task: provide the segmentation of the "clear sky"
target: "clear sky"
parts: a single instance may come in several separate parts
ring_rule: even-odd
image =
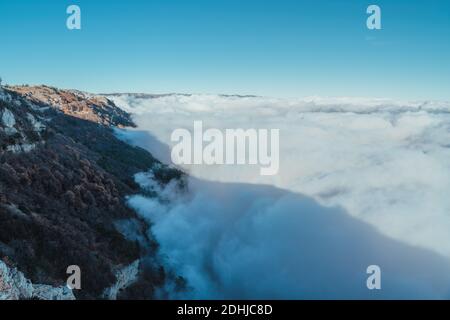
[[[94,92],[140,92],[159,93],[166,92],[252,94],[281,97],[300,97],[314,95],[384,97],[408,99],[450,99],[450,1],[446,0],[171,0],[57,0],[0,0],[0,74],[9,84],[45,84]],[[71,31],[66,28],[66,7],[71,4],[80,5],[82,12],[82,30]],[[369,4],[378,4],[382,11],[382,30],[368,30],[366,26],[366,10]]]

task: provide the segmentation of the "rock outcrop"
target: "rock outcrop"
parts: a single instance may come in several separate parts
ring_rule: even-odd
[[[140,261],[136,260],[135,262],[126,267],[122,268],[117,271],[115,275],[116,281],[113,286],[106,289],[103,294],[103,298],[110,300],[116,300],[120,292],[128,287],[136,281],[138,276],[139,270]]]
[[[0,300],[18,300],[25,299],[29,300],[33,299],[44,300],[75,300],[75,297],[71,289],[65,286],[53,287],[49,285],[33,284],[30,280],[25,277],[23,273],[14,268],[8,267],[4,262],[0,260]]]
[[[45,86],[14,86],[6,88],[20,95],[30,101],[31,103],[40,105],[44,104],[62,112],[67,115],[109,126],[128,127],[134,125],[127,113],[116,106],[112,101],[105,97],[74,90],[61,90],[56,88]]]
[[[7,151],[15,153],[26,152],[32,151],[41,140],[42,142],[42,134],[45,130],[46,126],[40,118],[43,115],[37,114],[35,110],[31,109],[26,101],[14,99],[12,95],[3,89],[0,93],[0,151]]]

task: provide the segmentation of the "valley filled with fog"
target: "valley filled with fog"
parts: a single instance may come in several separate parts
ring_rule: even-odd
[[[202,120],[205,127],[223,129],[233,128],[280,129],[280,168],[278,176],[261,176],[256,165],[193,165],[183,167],[190,177],[190,195],[181,195],[173,190],[159,190],[171,201],[161,201],[143,196],[130,197],[129,203],[145,218],[154,223],[153,231],[169,264],[185,277],[193,289],[186,297],[199,298],[425,298],[444,298],[450,295],[450,278],[446,274],[450,252],[450,161],[450,104],[437,102],[406,102],[375,99],[326,99],[315,97],[296,100],[249,97],[202,95],[170,95],[157,97],[128,95],[110,97],[120,107],[133,114],[137,129],[116,130],[119,137],[147,149],[162,162],[170,163],[171,132],[179,128],[192,129],[194,121]],[[383,291],[371,292],[365,287],[366,267],[371,264],[379,264],[383,271]],[[150,185],[152,178],[143,173],[135,178],[144,187]]]

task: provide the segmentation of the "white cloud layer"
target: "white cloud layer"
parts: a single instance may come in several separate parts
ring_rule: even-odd
[[[350,289],[339,291],[349,297],[364,296],[368,293],[355,287],[365,275],[360,273],[362,265],[373,259],[380,261],[394,270],[391,276],[392,294],[410,296],[411,285],[427,296],[444,296],[448,294],[447,277],[441,273],[444,262],[430,258],[428,268],[436,268],[437,279],[420,269],[423,251],[392,246],[386,235],[406,244],[427,249],[450,259],[450,161],[450,104],[438,102],[403,102],[367,99],[323,99],[315,97],[301,100],[286,100],[252,97],[234,97],[199,95],[187,96],[176,95],[150,99],[142,99],[126,95],[113,98],[118,105],[134,114],[139,129],[118,133],[126,139],[147,148],[163,161],[169,162],[170,133],[177,128],[192,129],[193,121],[202,120],[205,126],[217,128],[280,128],[280,174],[273,177],[261,177],[257,166],[190,166],[185,168],[194,177],[218,182],[264,184],[291,191],[282,196],[275,196],[258,187],[197,182],[208,190],[193,187],[193,198],[174,205],[153,210],[144,209],[156,205],[152,199],[132,198],[132,204],[144,215],[156,220],[154,229],[167,253],[202,293],[209,290],[231,296],[235,293],[250,297],[270,295],[292,297],[302,296],[301,292],[310,292],[314,298],[313,287],[334,279],[331,269],[349,268],[341,272],[346,280],[337,286],[349,285]],[[415,276],[421,284],[406,281],[400,257],[412,264],[410,274]],[[201,278],[205,263],[209,265],[213,280]],[[302,193],[318,202],[304,199],[292,193]],[[371,224],[381,235],[362,224],[358,220]],[[284,291],[286,287],[299,289],[290,295]],[[220,235],[220,240],[212,241],[207,234]],[[258,270],[256,260],[268,266]],[[355,240],[361,244],[345,251]],[[431,290],[431,284],[436,288],[439,282],[444,288]],[[198,261],[203,267],[191,265],[193,260]],[[340,206],[345,212],[329,208]],[[270,274],[272,278],[264,278],[263,272]],[[353,263],[344,257],[355,257]],[[306,253],[307,261],[298,252]],[[361,253],[375,250],[376,254]],[[253,261],[245,260],[247,254]],[[238,198],[245,193],[247,198]],[[220,288],[210,285],[215,282]]]

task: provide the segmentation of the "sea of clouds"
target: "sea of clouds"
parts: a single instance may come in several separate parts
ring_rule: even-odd
[[[170,137],[173,130],[180,128],[192,129],[194,120],[202,120],[205,127],[224,129],[243,128],[280,129],[280,170],[277,176],[260,176],[258,166],[187,166],[183,168],[190,174],[189,195],[180,194],[171,188],[159,191],[168,201],[140,196],[130,197],[129,202],[143,217],[154,223],[152,230],[161,244],[161,251],[168,263],[186,278],[192,289],[182,297],[207,298],[411,298],[419,297],[442,298],[450,296],[450,196],[450,104],[439,102],[407,102],[378,99],[326,99],[316,97],[286,100],[268,98],[207,95],[171,95],[153,98],[147,96],[121,95],[111,97],[117,105],[133,114],[138,129],[116,131],[121,138],[147,149],[164,162],[170,163]],[[383,289],[378,292],[368,291],[365,285],[366,269],[369,264],[379,264],[383,272]],[[143,173],[135,178],[144,187],[155,188],[150,175]]]

